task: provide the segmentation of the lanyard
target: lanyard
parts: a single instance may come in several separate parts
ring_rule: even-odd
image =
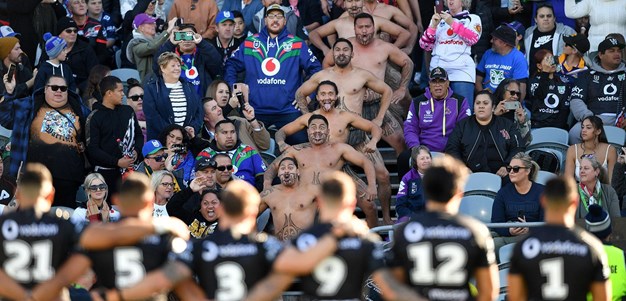
[[[446,135],[446,119],[447,99],[448,93],[447,91],[443,101],[443,115],[442,134],[444,138]],[[431,111],[434,117],[435,114],[434,101],[434,100],[432,96],[431,95],[430,101]]]

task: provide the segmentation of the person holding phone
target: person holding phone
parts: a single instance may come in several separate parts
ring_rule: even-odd
[[[174,24],[178,21],[177,17],[172,19],[168,22],[167,30],[156,35],[156,19],[145,13],[137,15],[134,19],[133,24],[133,37],[128,43],[126,50],[126,55],[129,61],[134,64],[139,72],[141,81],[145,82],[145,78],[155,73],[152,68],[154,59],[154,55],[158,50],[168,39],[172,34],[175,28]]]
[[[521,82],[513,79],[504,79],[498,86],[494,94],[498,103],[494,111],[494,115],[504,117],[514,122],[521,135],[523,145],[526,146],[531,143],[532,137],[530,131],[531,124],[529,114],[521,102],[522,88]]]
[[[0,75],[9,74],[8,79],[10,81],[16,81],[15,94],[18,98],[29,96],[32,92],[32,88],[34,85],[37,69],[31,70],[30,63],[21,48],[20,40],[13,36],[7,36],[0,39],[0,58],[2,61],[0,68]],[[5,90],[4,84],[0,84],[0,93],[4,94]],[[12,67],[14,72],[9,72]]]
[[[563,81],[560,73],[557,73],[560,66],[557,59],[550,50],[541,49],[535,53],[535,58],[537,71],[531,79],[526,104],[531,113],[531,128],[556,127],[569,130],[567,122],[569,114],[569,96],[571,93],[571,85]]]

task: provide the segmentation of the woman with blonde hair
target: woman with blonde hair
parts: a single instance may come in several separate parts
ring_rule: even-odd
[[[109,205],[106,201],[106,198],[108,194],[108,187],[102,175],[98,173],[90,173],[85,179],[83,185],[87,195],[86,208],[76,208],[71,218],[72,222],[82,222],[86,221],[91,222],[108,222],[118,220],[120,217],[120,213]]]
[[[157,171],[152,174],[151,181],[151,185],[155,193],[154,205],[153,214],[154,217],[165,216],[169,216],[168,212],[166,207],[169,200],[174,193],[175,185],[174,176],[171,172],[166,170]]]

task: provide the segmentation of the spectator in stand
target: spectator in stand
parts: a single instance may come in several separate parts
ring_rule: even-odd
[[[264,8],[260,10],[254,15],[252,19],[245,18],[244,21],[247,24],[248,20],[252,20],[252,29],[247,25],[245,26],[251,34],[261,33],[262,29],[267,26],[265,19],[266,14],[267,16],[267,11],[270,6],[277,5],[283,10],[286,22],[285,23],[285,27],[287,28],[287,32],[304,40],[308,40],[308,33],[305,31],[301,20],[290,7],[285,6],[281,6],[281,0],[262,0]]]
[[[67,44],[64,39],[54,36],[47,32],[44,36],[46,53],[49,59],[46,61],[40,64],[33,89],[37,90],[41,88],[45,85],[48,78],[53,75],[58,75],[64,78],[68,84],[68,88],[72,91],[78,93],[77,87],[75,83],[73,73],[69,65],[65,63],[67,55]]]
[[[31,60],[31,63],[35,63],[38,42],[41,36],[37,34],[36,28],[33,23],[36,9],[41,4],[57,6],[62,9],[62,1],[50,0],[26,0],[22,1],[2,1],[2,5],[0,5],[0,20],[3,20],[9,23],[4,25],[10,25],[12,29],[21,34],[20,40],[21,46],[26,54]],[[31,64],[29,68],[33,67]]]
[[[481,35],[481,19],[477,15],[471,14],[467,11],[468,7],[463,5],[463,1],[459,0],[447,0],[449,11],[432,14],[430,25],[426,30],[419,41],[420,47],[427,51],[432,51],[432,57],[430,63],[431,71],[436,67],[441,67],[446,70],[449,76],[450,86],[454,92],[466,98],[470,107],[473,107],[474,85],[476,78],[476,65],[471,55],[471,46],[478,42]],[[465,3],[471,3],[471,1],[465,1]]]
[[[0,64],[0,75],[4,76],[8,71],[11,64],[16,66],[14,78],[10,79],[16,81],[15,96],[19,98],[29,96],[32,92],[37,72],[37,69],[32,70],[29,63],[24,65],[23,61],[26,57],[22,51],[20,41],[15,36],[18,34],[13,33],[7,33],[7,30],[8,26],[0,27],[0,32],[3,32],[7,34],[0,38],[0,59],[2,60],[2,64]],[[0,84],[0,92],[4,95],[5,89],[3,84]]]
[[[82,97],[83,103],[91,110],[94,103],[102,101],[102,94],[99,88],[99,84],[103,78],[109,76],[111,71],[109,67],[102,65],[95,65],[92,69],[89,75],[87,85],[83,92]]]
[[[16,179],[4,172],[4,159],[0,155],[0,204],[7,205],[13,198],[15,194],[16,188]]]
[[[524,40],[525,30],[526,30],[521,23],[517,21],[514,21],[510,23],[505,24],[515,30],[516,34],[516,45],[515,49],[516,49],[525,54],[525,45]]]
[[[71,217],[71,221],[75,224],[79,224],[85,222],[104,222],[104,223],[116,221],[120,219],[120,215],[119,211],[109,205],[106,200],[109,194],[108,186],[100,173],[90,173],[84,180],[83,186],[87,195],[87,201],[85,204],[85,208],[80,207],[75,209]]]
[[[477,73],[475,87],[476,91],[487,89],[493,92],[504,79],[509,78],[515,79],[521,81],[521,89],[522,95],[519,97],[522,101],[525,97],[526,85],[525,81],[528,77],[528,64],[523,54],[515,48],[516,42],[516,32],[507,25],[500,25],[492,34],[492,49],[487,50],[477,67]]]
[[[147,141],[146,136],[147,131],[146,126],[146,120],[145,115],[143,111],[143,103],[144,91],[141,85],[138,80],[130,77],[127,81],[127,104],[133,108],[143,135],[144,137],[144,141]]]
[[[71,19],[75,22],[78,30],[78,37],[84,39],[92,48],[96,54],[98,63],[106,65],[111,65],[112,61],[112,53],[107,48],[107,41],[106,30],[101,24],[101,23],[87,15],[87,6],[85,0],[67,0],[67,7],[70,13],[71,17],[62,18],[59,22],[64,23]]]
[[[549,50],[554,54],[559,54],[563,52],[564,46],[564,42],[563,37],[575,34],[576,33],[574,29],[561,23],[557,23],[554,9],[550,3],[544,3],[539,5],[536,11],[534,21],[535,19],[536,24],[526,30],[524,42],[526,57],[528,61],[528,65],[532,67],[536,65],[537,61],[534,60],[534,55],[538,50],[543,49]]]
[[[228,154],[224,153],[218,153],[211,158],[217,163],[216,172],[216,182],[220,187],[224,187],[231,181],[235,179],[234,175],[234,171],[231,158]],[[198,161],[202,159],[197,159]]]
[[[182,77],[192,84],[199,98],[203,97],[208,87],[212,81],[222,76],[223,72],[223,65],[220,54],[214,46],[197,34],[194,26],[190,24],[181,24],[174,30],[174,34],[170,36],[170,39],[162,45],[159,51],[159,55],[164,52],[174,52],[182,59],[181,67],[183,70]],[[176,32],[186,32],[193,36],[193,40],[176,40]],[[153,63],[153,68],[156,67]]]
[[[217,34],[215,38],[208,40],[218,51],[222,57],[222,60],[224,63],[239,46],[243,42],[244,38],[243,37],[238,39],[234,37],[234,31],[235,23],[234,14],[230,11],[222,11],[218,13],[216,20],[217,26]]]
[[[545,187],[541,184],[534,182],[540,168],[536,162],[527,154],[522,152],[515,154],[506,168],[510,182],[501,188],[496,195],[492,208],[491,223],[519,222],[542,222],[544,213],[540,203],[540,197]],[[499,248],[507,244],[517,242],[519,238],[530,231],[528,227],[513,227],[509,228],[495,228],[493,231],[498,235],[494,235],[494,240],[496,253],[498,253]]]
[[[193,24],[195,28],[194,31],[202,36],[203,39],[211,39],[215,37],[217,33],[215,23],[216,17],[218,13],[218,9],[214,0],[201,1],[193,0],[174,0],[174,3],[169,12],[168,16],[168,20],[177,17],[183,20],[188,24]]]
[[[102,93],[102,101],[94,104],[92,112],[87,119],[86,127],[87,154],[95,172],[102,174],[109,188],[109,192],[111,196],[117,193],[117,187],[122,178],[122,174],[130,170],[139,159],[138,152],[142,147],[144,143],[142,132],[132,108],[123,104],[124,88],[120,79],[114,76],[107,76],[99,83],[99,89]]]
[[[151,0],[142,0],[137,2],[136,0],[130,0],[133,6],[130,7],[131,10],[126,13],[125,12],[123,24],[118,32],[118,34],[122,43],[121,51],[122,67],[127,68],[136,68],[133,64],[129,62],[126,56],[126,50],[128,43],[133,37],[132,33],[134,29],[133,24],[134,18],[138,15],[144,13],[156,19],[156,27],[155,31],[157,34],[163,32],[166,28],[166,16],[162,18],[157,16],[157,12],[162,6],[164,0],[159,0],[155,2]],[[124,7],[126,1],[122,1]]]
[[[440,152],[444,152],[448,138],[451,134],[459,121],[472,115],[466,98],[461,95],[456,94],[450,86],[446,70],[440,67],[435,67],[430,73],[429,87],[425,90],[424,94],[414,99],[411,103],[406,121],[404,123],[404,135],[406,144],[409,149],[402,152],[398,158],[398,170],[399,174],[403,174],[409,171],[409,157],[413,148],[422,145],[426,146],[430,150]]]
[[[233,34],[234,38],[238,39],[242,41],[246,39],[249,31],[246,29],[245,24],[244,18],[242,13],[238,11],[232,11],[233,16],[234,20],[234,25]]]
[[[16,177],[20,166],[28,162],[38,162],[44,164],[51,172],[55,189],[53,206],[76,207],[76,193],[84,177],[85,125],[86,117],[89,113],[87,107],[82,104],[78,95],[69,90],[65,78],[55,75],[50,77],[43,89],[36,92],[32,96],[19,99],[14,98],[15,81],[8,82],[6,74],[3,79],[6,90],[4,101],[0,103],[0,125],[8,129],[13,130],[11,136],[11,156],[10,175]]]
[[[494,94],[498,104],[494,110],[494,114],[508,119],[513,122],[515,126],[518,130],[521,138],[520,144],[524,146],[529,145],[532,139],[530,131],[531,124],[530,121],[530,117],[527,112],[520,99],[521,95],[521,82],[511,79],[504,79],[498,86]],[[515,105],[516,109],[510,109]]]
[[[619,33],[626,36],[626,19],[623,15],[626,10],[626,2],[622,1],[604,0],[583,0],[579,1],[573,0],[565,0],[565,13],[567,17],[574,19],[588,16],[590,26],[588,36],[591,47],[590,51],[600,50],[598,45],[605,39],[605,36],[611,33]]]
[[[452,132],[446,144],[445,152],[461,160],[474,172],[490,172],[504,178],[509,174],[506,169],[514,155],[524,150],[519,133],[513,122],[503,117],[494,115],[496,99],[487,89],[476,93],[474,108],[474,115],[460,121]]]
[[[253,19],[255,14],[260,11],[264,8],[262,0],[224,0],[224,3],[221,9],[222,12],[227,11],[237,11],[241,12],[244,20],[245,26],[245,31],[253,32]]]
[[[106,34],[107,42],[106,44],[108,48],[113,47],[116,42],[117,36],[117,27],[109,14],[103,10],[103,5],[102,0],[87,0],[87,5],[88,17],[92,18],[101,23]],[[113,2],[120,2],[118,1],[110,1]]]
[[[170,52],[164,52],[158,58],[158,64],[160,67],[160,74],[153,78],[149,79],[145,85],[144,110],[146,118],[147,130],[147,135],[148,139],[156,138],[158,134],[167,126],[174,123],[184,127],[189,126],[193,127],[195,130],[199,130],[202,123],[203,113],[201,103],[195,90],[192,84],[181,77],[181,66],[182,60],[177,54]],[[196,34],[196,38],[201,38]]]
[[[619,203],[621,203],[614,189],[609,185],[610,180],[607,176],[607,172],[594,157],[583,157],[580,163],[580,181],[578,185],[578,189],[580,200],[576,215],[577,218],[583,218],[588,214],[589,206],[595,204],[600,206],[607,211],[610,217],[616,218],[621,216]]]
[[[428,147],[421,145],[416,147],[412,148],[411,154],[412,164],[412,168],[402,177],[396,199],[396,206],[395,208],[399,222],[406,220],[412,215],[418,212],[425,210],[425,200],[421,180],[425,172],[430,166],[432,162],[432,156]]]
[[[625,45],[613,38],[608,38],[598,45],[598,55],[593,59],[592,64],[589,70],[580,73],[578,78],[573,86],[570,101],[570,107],[573,114],[578,122],[589,116],[594,115],[600,117],[605,125],[616,125],[622,128],[626,123],[622,122],[618,122],[617,116],[623,112],[623,107],[625,96],[623,91],[626,84],[626,64],[623,60],[621,51]],[[570,129],[570,144],[578,142],[579,132],[579,122]]]
[[[626,39],[624,36],[624,35],[617,33],[611,33],[606,36],[606,39],[613,38],[617,40],[618,42],[618,43],[626,45]],[[622,48],[622,59],[625,60],[626,60],[626,49],[624,48]]]
[[[169,216],[167,209],[167,204],[175,192],[175,188],[176,182],[174,181],[175,177],[172,173],[166,170],[163,170],[154,172],[151,178],[151,185],[155,195],[153,209],[153,217]]]
[[[234,94],[227,82],[223,80],[217,80],[212,82],[209,86],[207,90],[206,97],[214,99],[222,110],[223,116],[238,116],[237,108],[239,107],[239,102],[236,93],[240,91],[243,95],[245,102],[248,102],[248,85],[240,83],[238,84],[233,84],[238,87],[234,90]]]
[[[85,89],[90,72],[94,66],[98,65],[98,60],[96,59],[96,53],[90,45],[82,39],[78,39],[78,26],[72,19],[64,18],[57,22],[57,32],[58,36],[66,41],[67,45],[67,56],[66,60],[73,72],[74,80],[81,91]]]
[[[485,0],[491,4],[489,4],[491,8],[491,13],[493,17],[493,23],[496,24],[509,23],[513,21],[521,22],[524,27],[529,27],[531,22],[532,16],[532,2],[529,1],[515,0],[504,1],[500,0]]]
[[[165,147],[157,140],[148,140],[142,148],[143,161],[135,167],[135,171],[143,173],[151,177],[154,172],[166,169],[165,168],[165,161],[167,158],[164,151]]]
[[[580,176],[581,162],[583,158],[593,158],[599,162],[603,162],[602,166],[607,172],[609,183],[613,174],[613,170],[617,157],[616,150],[608,143],[602,122],[600,118],[596,116],[587,116],[581,124],[580,137],[581,142],[570,146],[567,151],[564,174],[575,178],[577,182],[581,181]]]
[[[167,42],[174,29],[174,25],[178,18],[171,19],[168,23],[168,29],[158,34],[156,32],[156,19],[144,13],[138,15],[134,18],[133,25],[134,29],[132,33],[133,37],[128,43],[126,50],[126,56],[130,62],[136,65],[139,72],[141,81],[146,83],[146,79],[153,74],[153,59],[155,54],[164,43]]]
[[[323,24],[323,19],[322,21],[323,14],[321,5],[320,1],[294,0],[282,0],[281,5],[290,7],[294,12],[301,20],[302,25],[307,32],[310,32]]]
[[[569,130],[568,119],[570,111],[569,106],[569,96],[571,93],[571,87],[568,83],[563,81],[561,76],[557,71],[557,64],[555,64],[555,58],[550,50],[542,49],[535,53],[536,68],[534,74],[529,83],[529,89],[525,103],[531,114],[531,128],[554,127],[561,128],[565,130]]]
[[[573,81],[578,77],[578,73],[588,69],[586,62],[583,58],[584,54],[589,50],[590,46],[589,41],[585,35],[581,34],[575,34],[573,35],[563,37],[564,45],[563,52],[558,58],[558,62],[561,67],[557,69],[559,74],[565,75],[568,83]]]
[[[186,131],[182,126],[175,124],[171,124],[164,129],[159,135],[158,139],[165,148],[165,153],[167,157],[165,164],[166,169],[174,174],[178,178],[183,179],[183,183],[186,187],[191,180],[195,161],[195,157],[189,148],[190,137]]]
[[[621,151],[618,157],[616,164],[614,166],[613,172],[611,180],[611,185],[616,192],[620,201],[620,211],[622,212],[622,216],[626,216],[626,199],[626,148],[622,147]]]

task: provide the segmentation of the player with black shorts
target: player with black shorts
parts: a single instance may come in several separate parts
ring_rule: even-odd
[[[397,228],[394,232],[393,246],[388,255],[387,262],[393,274],[398,276],[398,281],[406,284],[422,296],[430,300],[493,300],[497,297],[499,288],[493,241],[485,225],[472,218],[457,214],[465,182],[468,172],[463,163],[448,156],[434,160],[432,165],[424,175],[423,182],[426,199],[426,211],[412,216],[410,220]],[[381,289],[383,297],[390,298],[394,293],[385,280],[375,275],[375,279]],[[473,297],[470,291],[469,281],[472,277],[476,279],[478,295]]]
[[[611,300],[611,288],[608,279],[610,272],[602,244],[594,235],[587,232],[575,225],[575,218],[579,200],[578,192],[575,182],[569,178],[560,177],[551,180],[546,183],[541,203],[544,208],[546,225],[531,229],[528,235],[516,244],[510,262],[508,300],[587,300],[587,295],[590,291],[593,300]]]

